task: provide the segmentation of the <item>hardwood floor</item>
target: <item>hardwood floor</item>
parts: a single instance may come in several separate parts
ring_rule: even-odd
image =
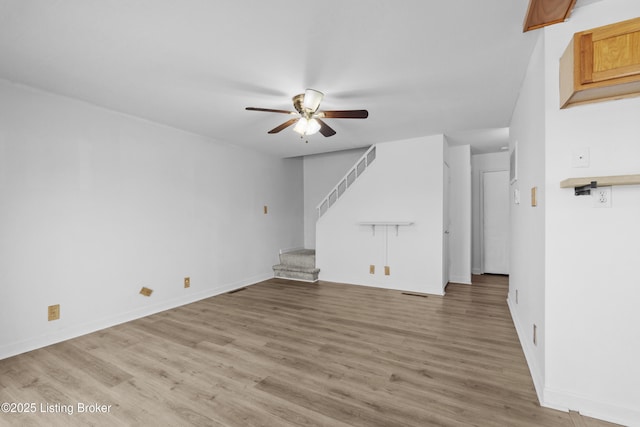
[[[506,304],[507,278],[499,276],[474,276],[474,286],[449,284],[446,297],[408,295],[395,291],[323,282],[312,284],[272,279],[236,292],[211,298],[8,359],[0,360],[0,402],[36,403],[36,413],[0,413],[0,425],[82,425],[325,426],[604,426],[613,424],[539,407],[532,383]]]

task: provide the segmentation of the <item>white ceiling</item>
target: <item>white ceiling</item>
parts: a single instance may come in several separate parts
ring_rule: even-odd
[[[480,135],[504,135],[535,40],[535,32],[521,33],[528,0],[349,0],[298,1],[277,0],[0,0],[0,78],[31,86],[224,141],[287,157],[361,147],[376,143],[439,133],[448,134],[457,145]],[[275,136],[266,132],[290,118],[284,114],[244,111],[246,106],[292,110],[291,97],[309,87],[326,93],[321,109],[369,109],[368,120],[326,119],[338,134],[329,138],[313,134],[306,144],[290,127]]]

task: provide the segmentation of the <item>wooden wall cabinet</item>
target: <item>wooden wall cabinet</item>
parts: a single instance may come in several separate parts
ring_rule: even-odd
[[[640,17],[574,34],[573,38],[560,60],[560,109],[575,105],[614,99],[618,99],[636,96],[640,96]]]
[[[530,0],[523,27],[523,32],[534,30],[546,26],[566,21],[573,10],[576,0]]]

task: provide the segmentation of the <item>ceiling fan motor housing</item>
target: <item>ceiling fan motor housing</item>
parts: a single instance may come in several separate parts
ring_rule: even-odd
[[[297,94],[299,95],[295,95],[292,99],[294,107],[298,113],[299,113],[304,116],[305,115],[305,111],[303,106],[304,100],[304,94]]]

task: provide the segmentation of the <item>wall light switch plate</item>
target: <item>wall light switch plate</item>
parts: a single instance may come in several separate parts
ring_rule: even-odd
[[[606,186],[604,187],[598,187],[591,190],[591,195],[593,203],[593,207],[598,208],[612,208],[612,186]]]
[[[520,203],[520,192],[518,188],[514,189],[514,204],[519,205]]]
[[[184,280],[184,288],[189,288],[190,286],[190,277],[185,277]]]
[[[370,265],[369,269],[369,273],[371,274],[375,274],[375,265]]]

